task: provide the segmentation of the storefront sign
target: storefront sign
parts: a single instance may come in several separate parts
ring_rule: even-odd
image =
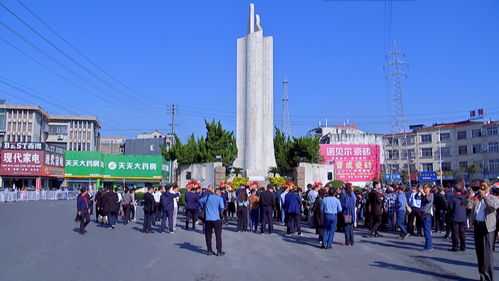
[[[113,155],[103,154],[99,152],[77,151],[66,151],[66,164],[65,177],[94,177],[111,178],[121,178],[159,179],[168,178],[169,174],[169,166],[161,155]]]
[[[38,176],[61,177],[63,176],[64,164],[64,156],[65,155],[36,150],[2,150],[1,154],[0,175],[31,176]]]
[[[338,145],[322,144],[320,147],[320,152],[323,156],[326,164],[334,164],[335,169],[336,179],[349,182],[356,181],[369,181],[380,177],[380,150],[379,145]]]
[[[39,142],[3,142],[2,147],[3,150],[34,150],[51,152],[59,154],[64,154],[65,150],[65,149],[60,147],[54,146]]]

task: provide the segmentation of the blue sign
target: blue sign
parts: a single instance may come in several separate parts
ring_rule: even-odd
[[[398,181],[398,182],[402,181],[402,178],[400,174],[385,174],[385,181]]]
[[[437,173],[434,171],[430,171],[432,172],[420,172],[419,177],[419,181],[426,182],[437,181]]]

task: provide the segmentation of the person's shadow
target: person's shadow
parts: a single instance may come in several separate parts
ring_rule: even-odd
[[[192,251],[198,253],[204,254],[207,252],[203,248],[192,244],[188,242],[183,242],[185,243],[178,243],[174,245],[179,246],[180,249],[184,249]]]

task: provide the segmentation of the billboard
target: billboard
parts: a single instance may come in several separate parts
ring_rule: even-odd
[[[335,168],[336,179],[347,182],[362,181],[370,181],[381,176],[380,151],[380,145],[365,145],[361,144],[351,145],[320,144],[320,152],[324,159],[324,164],[333,163]]]
[[[66,168],[65,173],[65,177],[86,177],[110,179],[156,179],[160,180],[169,177],[169,166],[161,155],[113,155],[103,154],[97,151],[67,151],[65,164]]]
[[[56,153],[48,152],[41,150],[2,150],[1,154],[0,175],[19,176],[37,176],[60,177],[64,176],[64,155]]]
[[[423,182],[427,181],[429,182],[438,180],[437,179],[437,173],[434,171],[428,171],[426,172],[420,172],[419,179],[419,181]]]

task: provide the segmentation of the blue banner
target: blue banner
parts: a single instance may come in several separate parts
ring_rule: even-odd
[[[385,181],[395,181],[399,182],[402,181],[402,178],[400,174],[385,174],[385,178],[384,176]]]
[[[420,172],[419,177],[419,181],[422,182],[426,182],[437,181],[437,173],[434,171],[430,171],[432,172]]]

